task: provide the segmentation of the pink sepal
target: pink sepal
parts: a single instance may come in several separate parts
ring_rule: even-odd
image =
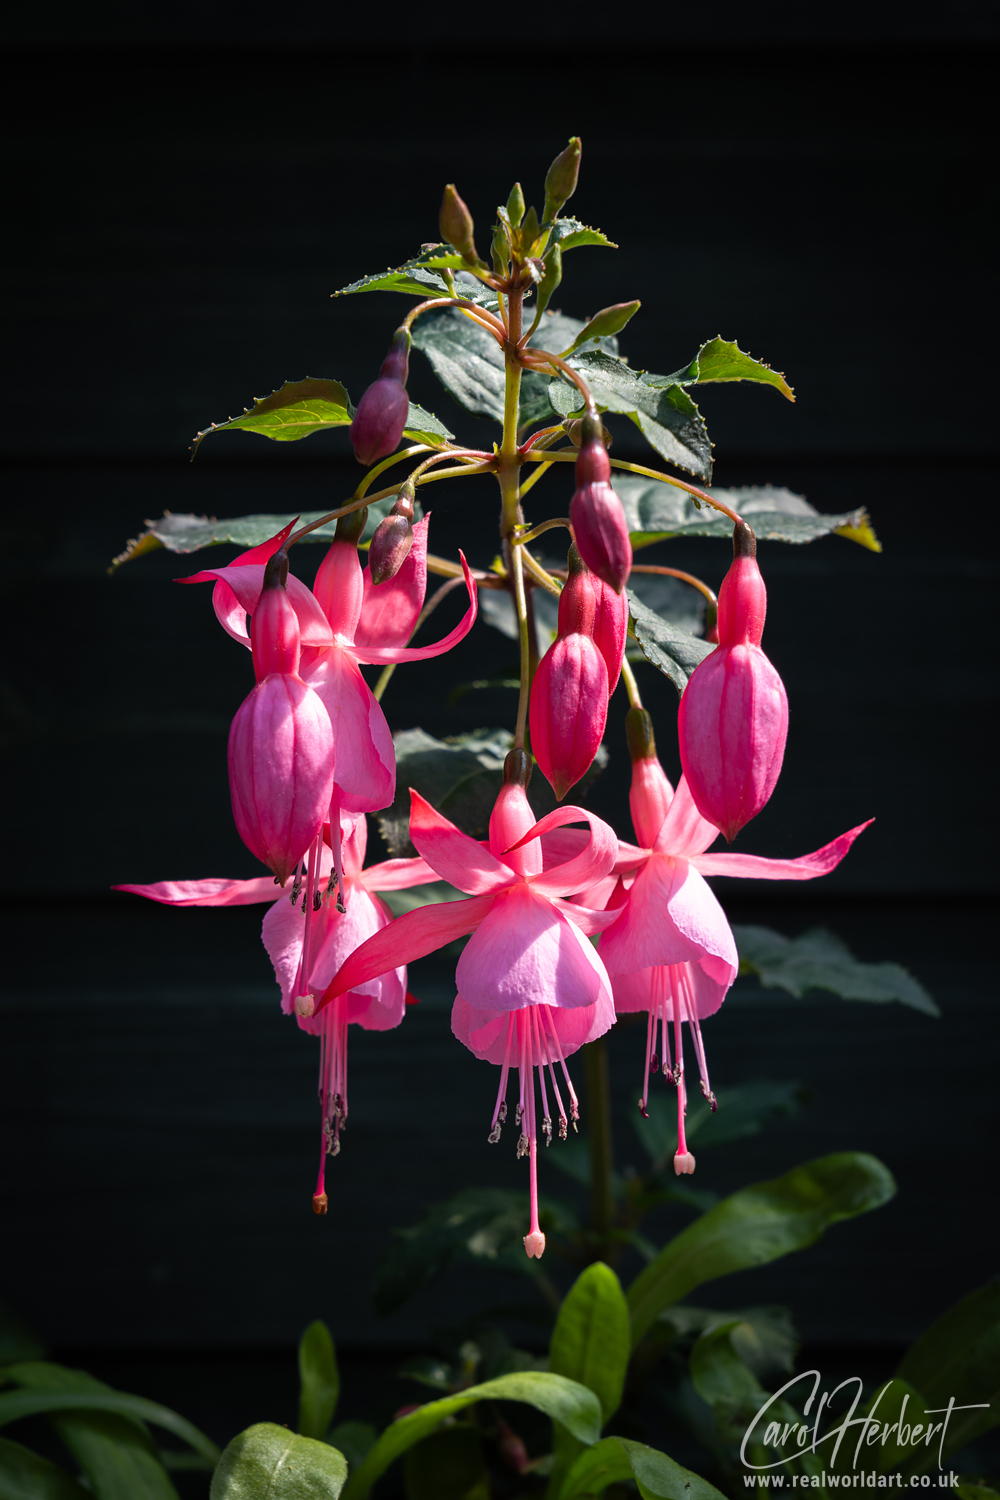
[[[551,831],[571,823],[585,821],[590,825],[590,840],[582,853],[531,878],[532,889],[543,895],[566,896],[582,889],[611,872],[618,852],[618,840],[610,826],[597,816],[582,808],[569,805],[554,810],[537,822],[513,847],[519,848],[530,839],[543,836]]]
[[[476,896],[489,892],[495,892],[511,884],[515,878],[514,872],[479,842],[466,835],[435,809],[417,792],[411,788],[410,838],[421,856],[438,872],[438,876],[467,893]]]
[[[372,891],[388,891],[404,889],[439,881],[441,876],[422,859],[389,859],[374,865],[362,872],[362,878],[367,888]]]
[[[200,880],[164,881],[146,885],[128,884],[114,885],[112,889],[132,893],[158,902],[180,906],[230,906],[274,901],[282,892],[275,884],[273,875],[242,880],[209,877]]]
[[[344,964],[318,1003],[316,1013],[338,995],[354,989],[391,969],[423,956],[472,931],[489,911],[493,896],[479,896],[460,901],[428,905],[406,913],[360,946]]]
[[[427,584],[426,562],[429,514],[413,525],[413,544],[405,561],[391,580],[378,586],[372,584],[369,567],[363,570],[363,604],[354,637],[355,646],[360,650],[369,647],[380,648],[407,645],[424,603]]]
[[[459,554],[470,602],[469,608],[460,623],[441,640],[433,644],[421,647],[389,646],[379,647],[372,645],[354,648],[354,653],[358,660],[366,664],[380,665],[430,659],[446,653],[461,641],[471,629],[477,614],[477,599],[476,586],[464,555],[460,550]]]
[[[657,852],[690,858],[703,852],[719,835],[719,829],[712,823],[702,817],[694,803],[686,777],[682,775],[653,847]]]
[[[247,612],[240,603],[229,584],[220,580],[216,582],[212,595],[213,608],[222,627],[235,639],[245,645],[250,645],[246,621]],[[228,566],[244,566],[257,563],[265,563],[281,546],[299,520],[297,515],[277,534],[263,543],[238,555]]]
[[[174,581],[187,584],[218,579],[228,584],[246,614],[253,614],[262,589],[265,564],[232,564],[225,568],[209,569]],[[328,622],[314,594],[299,580],[289,573],[286,585],[287,594],[298,618],[303,646],[325,646],[333,643],[333,635]],[[242,635],[236,634],[236,639],[243,639]],[[230,629],[223,620],[224,628]]]
[[[691,859],[691,863],[704,875],[723,875],[762,879],[808,880],[822,876],[832,871],[842,860],[855,840],[875,819],[869,819],[812,853],[792,859],[777,859],[734,853],[700,854]]]
[[[529,1066],[538,1066],[551,1060],[552,1054],[545,1041],[551,1034],[554,1027],[563,1059],[573,1055],[580,1047],[606,1033],[614,1022],[614,1009],[609,996],[603,993],[595,1003],[570,1011],[547,1006],[542,1028],[544,1040],[539,1048],[533,1036],[528,1059]],[[508,1012],[482,1011],[474,1007],[461,995],[457,995],[452,1010],[452,1031],[456,1038],[479,1058],[501,1066],[505,1060],[509,1017]],[[514,1066],[519,1066],[520,1055],[515,1046]]]
[[[356,813],[379,810],[392,804],[395,793],[395,754],[390,730],[381,708],[361,673],[350,647],[334,646],[320,653],[308,667],[303,665],[303,677],[322,702],[332,723],[337,758],[336,779],[345,811]]]
[[[549,898],[554,906],[559,910],[585,935],[590,936],[603,932],[622,915],[622,907],[610,909],[597,909],[560,898]],[[603,887],[606,883],[611,885],[610,895],[616,883],[614,877],[609,877],[607,882],[602,882],[597,886],[591,887],[587,894],[591,896],[596,892],[603,893]]]

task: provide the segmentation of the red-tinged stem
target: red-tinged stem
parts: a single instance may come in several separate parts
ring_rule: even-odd
[[[416,484],[423,484],[440,479],[492,472],[496,466],[494,457],[479,450],[444,450],[436,452],[410,473],[409,478],[413,478]],[[300,528],[289,537],[285,544],[285,550],[309,533],[361,508],[398,493],[403,481],[370,495],[353,499],[349,502]],[[456,458],[469,459],[469,464],[433,474],[423,472],[432,463]]]
[[[541,370],[547,365],[553,365],[576,385],[584,399],[588,412],[596,417],[596,406],[593,395],[583,377],[563,358],[550,352],[531,348],[520,351],[522,361],[528,369]]]
[[[740,524],[743,517],[707,492],[683,480],[645,466],[610,458],[611,467],[654,479],[680,489],[711,508],[724,514],[736,524]],[[551,450],[524,452],[525,461],[544,462],[548,464],[558,461],[576,461],[576,450]]]
[[[658,575],[671,576],[687,583],[701,592],[708,602],[714,605],[718,603],[717,596],[709,586],[695,576],[681,570],[665,566],[633,563],[631,573],[641,573]]]
[[[409,329],[416,318],[426,311],[453,306],[457,308],[492,333],[503,346],[507,339],[507,330],[502,321],[477,304],[462,298],[453,297],[430,299],[412,308],[405,318],[401,327]]]

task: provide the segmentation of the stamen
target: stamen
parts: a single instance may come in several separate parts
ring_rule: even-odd
[[[686,1110],[686,1090],[684,1076],[682,1034],[681,1028],[684,1015],[684,1008],[680,985],[675,982],[673,988],[674,1021],[676,1062],[674,1072],[678,1093],[678,1145],[674,1160],[675,1175],[694,1173],[695,1160],[686,1143],[684,1125]]]
[[[652,1050],[655,1045],[656,1026],[655,995],[651,1000],[647,1023],[647,1033],[644,1076],[642,1096],[639,1101],[639,1109],[644,1118],[648,1118],[648,1111],[649,1077],[651,1069],[651,1058]]]
[[[340,818],[341,807],[340,788],[334,784],[330,807],[330,839],[333,858],[333,868],[331,879],[335,876],[335,883],[337,891],[337,911],[342,914],[346,913],[342,864],[342,838]]]
[[[312,911],[318,909],[319,895],[316,889],[322,845],[321,832],[314,841],[308,852],[306,884],[306,894],[301,902],[304,916],[304,925],[302,947],[293,990],[293,1005],[299,1015],[310,1016],[314,1013],[315,1003],[308,987],[311,958]]]
[[[570,1099],[570,1113],[575,1134],[577,1131],[577,1123],[579,1119],[579,1105],[575,1090],[564,1058],[553,1018],[549,1013],[550,1008],[546,1006],[543,1010],[551,1032],[555,1055],[559,1062],[566,1084]]]
[[[514,1013],[510,1012],[509,1016],[504,1060],[502,1068],[497,1100],[491,1124],[491,1129],[488,1138],[489,1142],[494,1144],[499,1142],[502,1124],[505,1122],[507,1111],[505,1096],[507,1087],[510,1062],[510,1055],[514,1026]]]
[[[717,1099],[710,1085],[705,1051],[698,1018],[690,984],[689,975],[685,972],[683,981],[685,989],[686,1009],[686,1016],[693,1039],[699,1067],[700,1083],[702,1094],[709,1103],[712,1113],[718,1109]]]
[[[552,1122],[549,1110],[544,1071],[546,1059],[545,1040],[542,1035],[542,1024],[536,1013],[537,1008],[533,1007],[531,1012],[532,1028],[534,1039],[538,1054],[538,1076],[542,1105],[542,1128],[546,1138],[546,1145],[550,1147],[552,1140]]]

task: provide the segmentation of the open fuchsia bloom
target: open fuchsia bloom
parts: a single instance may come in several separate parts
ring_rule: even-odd
[[[362,571],[356,543],[364,524],[364,510],[342,517],[336,538],[319,567],[314,592],[289,574],[286,594],[298,620],[301,643],[299,674],[327,710],[336,747],[335,794],[345,812],[373,811],[391,805],[395,792],[395,759],[391,734],[382,711],[359,670],[359,665],[424,660],[447,652],[471,630],[477,611],[476,589],[463,555],[462,564],[470,603],[464,619],[440,641],[420,648],[406,645],[421,610],[426,586],[427,517],[414,527],[414,545],[393,579],[375,589],[366,570]],[[244,617],[255,610],[263,582],[265,563],[238,559],[227,567],[200,571],[183,582],[216,580],[227,588],[220,596],[218,585],[212,599],[221,622],[229,634],[249,645]]]
[[[575,542],[583,561],[604,582],[620,594],[631,569],[632,553],[628,529],[621,503],[610,483],[611,465],[602,438],[600,421],[585,416],[583,420],[583,438],[576,461],[575,475],[577,487],[570,503],[570,514]]]
[[[546,1242],[538,1223],[536,1168],[538,1123],[534,1070],[538,1071],[542,1132],[550,1143],[554,1121],[547,1088],[551,1087],[558,1132],[565,1139],[569,1121],[578,1119],[577,1104],[565,1058],[608,1030],[614,1019],[612,992],[604,966],[585,936],[604,929],[618,914],[586,910],[563,899],[611,874],[619,842],[607,824],[582,808],[561,807],[536,823],[524,790],[528,765],[524,751],[514,750],[507,757],[503,785],[491,818],[488,847],[463,833],[411,790],[410,836],[420,855],[439,876],[469,894],[469,899],[423,907],[406,914],[362,944],[343,965],[320,1002],[322,1008],[397,965],[425,955],[464,935],[473,934],[458,963],[452,1022],[454,1034],[477,1056],[501,1066],[500,1084],[489,1139],[497,1142],[505,1117],[509,1068],[518,1069],[518,1155],[529,1156],[531,1221],[524,1245],[529,1256],[541,1256]],[[570,822],[589,823],[585,848],[543,871],[543,837]],[[561,1073],[569,1104],[565,1105],[556,1069]]]
[[[400,329],[395,334],[388,354],[381,367],[379,378],[365,390],[358,405],[349,430],[357,461],[368,466],[393,453],[400,444],[406,424],[409,402],[406,388],[410,335],[407,329]]]
[[[788,701],[780,677],[760,647],[766,609],[766,590],[755,559],[755,537],[750,527],[741,521],[734,529],[734,560],[720,590],[718,605],[718,646],[695,670],[688,682],[680,703],[678,726],[682,767],[697,809],[730,840],[767,803],[780,773],[788,728]]]
[[[326,1154],[337,1154],[348,1111],[347,1080],[347,1025],[353,1022],[373,1031],[395,1028],[403,1018],[406,999],[406,970],[400,966],[352,989],[314,1016],[315,1002],[356,946],[389,924],[392,915],[373,892],[402,889],[436,880],[438,875],[421,859],[390,860],[363,870],[367,832],[364,815],[345,815],[339,827],[342,870],[343,911],[334,898],[337,884],[329,825],[322,830],[279,892],[270,876],[245,880],[209,879],[114,887],[174,906],[225,906],[272,902],[264,918],[262,936],[280,985],[282,1010],[296,1014],[301,1028],[319,1036],[321,1045],[319,1091],[322,1114],[322,1142],[319,1173],[313,1204],[316,1213],[326,1212],[324,1174]]]
[[[650,1073],[659,1067],[678,1089],[678,1147],[674,1165],[676,1173],[694,1172],[694,1158],[686,1146],[684,1130],[686,1099],[681,1028],[686,1023],[693,1039],[703,1094],[715,1108],[699,1022],[719,1009],[738,972],[739,961],[729,922],[703,876],[712,874],[762,879],[809,880],[834,870],[868,822],[859,825],[813,853],[792,859],[773,859],[735,853],[705,853],[719,831],[697,811],[684,775],[675,792],[657,760],[651,723],[644,709],[631,709],[626,722],[633,765],[630,805],[639,848],[621,843],[612,876],[590,890],[582,890],[579,898],[589,907],[607,901],[619,918],[601,937],[600,954],[612,979],[616,1012],[646,1010],[649,1014],[644,1082],[640,1107],[645,1113]],[[669,1025],[674,1029],[674,1050],[671,1056]],[[560,835],[564,849],[573,836]]]

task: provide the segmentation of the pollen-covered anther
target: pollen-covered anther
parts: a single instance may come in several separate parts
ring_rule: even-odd
[[[559,1138],[563,1141],[567,1141],[568,1127],[567,1117],[562,1113],[559,1118],[558,1127]]]
[[[501,1102],[498,1112],[497,1121],[501,1126],[506,1122],[508,1110],[506,1101],[505,1100]]]
[[[649,1118],[647,1106],[647,1102],[645,1098],[640,1098],[638,1102],[638,1107],[643,1117],[648,1119]]]
[[[326,1215],[328,1208],[328,1197],[325,1191],[314,1193],[312,1200],[312,1208],[315,1215]]]
[[[488,1143],[493,1144],[498,1143],[501,1137],[501,1125],[499,1119],[491,1130],[488,1136]]]
[[[713,1113],[717,1111],[718,1107],[718,1103],[717,1098],[714,1092],[709,1086],[705,1079],[700,1079],[700,1085],[703,1096],[709,1104],[710,1108]]]
[[[544,1116],[542,1122],[542,1126],[546,1139],[546,1144],[551,1146],[553,1132],[552,1121],[549,1116]]]
[[[523,1241],[527,1257],[540,1259],[544,1252],[546,1244],[546,1237],[541,1230],[537,1229],[525,1236]]]
[[[516,1154],[516,1158],[520,1159],[529,1153],[530,1143],[529,1137],[522,1133],[519,1138]]]
[[[676,1175],[693,1174],[695,1170],[695,1157],[690,1151],[682,1152],[678,1151],[675,1155],[674,1160],[674,1169]]]
[[[312,1016],[315,1011],[315,999],[311,994],[305,993],[304,994],[296,995],[294,999],[294,1007],[297,1014],[307,1018]]]

